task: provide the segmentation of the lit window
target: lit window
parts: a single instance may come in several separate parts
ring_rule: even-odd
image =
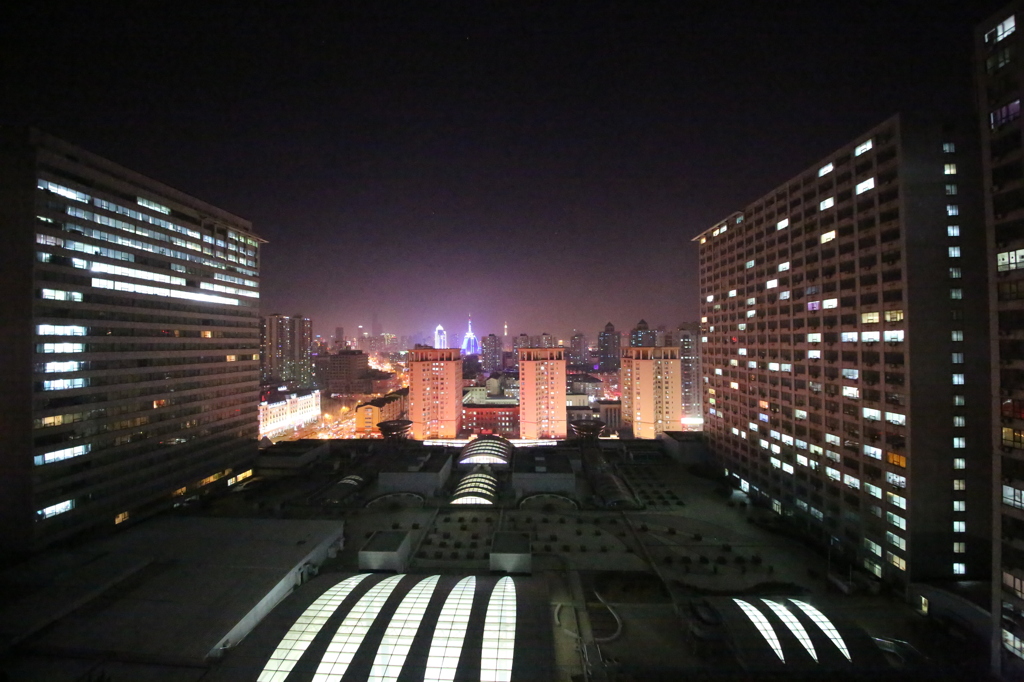
[[[820,301],[811,301],[807,303],[807,311],[813,311],[820,310]]]
[[[953,437],[953,449],[962,449],[966,448],[966,437]]]
[[[962,385],[965,383],[964,374],[960,373],[954,373],[952,376],[952,381],[953,385]]]
[[[879,312],[868,312],[866,313],[862,313],[861,318],[862,324],[872,324],[880,322],[880,316]]]
[[[1010,16],[984,35],[986,44],[994,44],[1001,41],[1010,35],[1015,31],[1015,14]]]
[[[953,563],[953,573],[957,575],[962,575],[966,573],[966,567],[965,563]]]
[[[733,600],[743,611],[751,622],[757,629],[781,661],[785,661],[782,648],[777,636],[771,624],[757,608],[743,600],[734,598]]]
[[[955,153],[956,149],[955,147],[955,143],[949,142],[945,142],[947,143],[943,143],[942,148],[943,153]]]
[[[994,130],[1007,123],[1017,119],[1020,115],[1020,100],[1018,99],[996,109],[990,113],[990,128]]]
[[[960,229],[958,225],[948,225],[947,228],[947,236],[954,237],[960,237]]]
[[[91,452],[91,444],[81,445],[62,449],[34,456],[34,465],[39,466],[56,462],[80,456],[85,455]]]
[[[84,299],[82,293],[69,291],[49,289],[44,288],[41,292],[41,298],[49,300],[56,300],[76,302],[80,302]]]
[[[949,277],[955,279],[962,278],[962,272],[960,268],[949,268]]]
[[[962,491],[966,489],[966,483],[965,479],[955,479],[953,482],[953,489],[956,491]]]
[[[949,216],[956,216],[959,214],[959,210],[958,205],[951,204],[946,206],[947,214]]]
[[[963,330],[953,330],[951,333],[951,337],[952,341],[957,342],[963,341]]]
[[[790,219],[786,218],[781,220],[777,223],[777,230],[781,230],[784,229],[789,226],[789,220]]]
[[[960,288],[951,288],[950,291],[950,300],[962,300],[963,296],[963,290]]]
[[[951,354],[951,360],[953,364],[964,364],[964,353],[956,352]]]
[[[904,317],[904,314],[902,310],[889,310],[884,312],[884,318],[886,322],[896,322],[903,321]]]
[[[965,416],[958,415],[953,417],[953,423],[954,427],[965,427]]]
[[[833,298],[824,300],[823,305],[823,309],[833,309],[838,307],[838,298]]]
[[[957,195],[958,191],[957,190],[957,185],[949,183],[945,185],[945,194],[948,196],[952,196]],[[953,236],[958,236],[956,235],[950,235]]]
[[[856,194],[858,195],[874,188],[875,186],[875,179],[872,177],[856,185],[855,190]]]
[[[954,163],[948,163],[944,165],[944,175],[953,175],[957,174],[957,165]]]
[[[834,197],[830,197],[823,200],[819,203],[819,210],[825,210],[830,208],[834,206],[835,202]]]
[[[962,533],[966,532],[966,521],[953,521],[953,532],[958,533]]]
[[[778,286],[778,282],[777,278],[772,280],[768,280],[766,284],[766,288],[769,289],[775,288]]]
[[[779,299],[782,300],[786,300],[790,299],[790,291],[783,291],[779,293]]]
[[[953,512],[966,512],[966,502],[962,500],[957,500],[953,502]]]
[[[818,176],[821,177],[833,171],[834,167],[833,163],[830,162],[818,170]]]
[[[872,140],[869,139],[856,147],[854,151],[854,157],[859,156],[868,151],[872,149],[873,145]]]
[[[966,542],[953,542],[953,552],[959,554],[966,553]]]
[[[954,399],[953,404],[956,406],[965,406],[965,399],[963,395],[958,394],[954,395]]]
[[[787,271],[790,269],[790,262],[785,262],[778,265],[778,272],[782,272]]]
[[[901,550],[906,551],[906,540],[899,536],[894,533],[887,531],[886,536],[887,542]]]
[[[72,510],[75,506],[75,501],[72,499],[48,506],[36,512],[38,519],[44,519],[49,518]]]
[[[278,682],[285,679],[309,645],[349,594],[368,574],[362,574],[343,580],[325,592],[310,605],[294,623],[271,655],[258,679],[258,682]]]
[[[745,267],[746,269],[753,268],[755,264],[755,260],[751,260],[746,262]]]

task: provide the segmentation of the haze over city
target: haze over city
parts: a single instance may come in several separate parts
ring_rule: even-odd
[[[592,335],[609,320],[626,330],[641,318],[670,327],[697,316],[694,236],[847,139],[901,108],[965,104],[948,94],[969,83],[970,34],[960,29],[986,15],[996,4],[943,1],[863,5],[855,3],[511,3],[305,3],[300,7],[179,3],[164,10],[28,2],[13,9],[3,26],[4,120],[40,127],[245,217],[269,243],[263,252],[262,312],[309,315],[320,335],[368,324],[375,311],[386,331],[399,334],[429,333],[439,323],[461,335],[470,312],[477,334],[545,331],[566,339],[575,327]]]

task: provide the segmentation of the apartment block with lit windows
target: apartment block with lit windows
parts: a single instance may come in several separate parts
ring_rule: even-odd
[[[993,441],[993,500],[994,510],[993,581],[993,612],[996,624],[993,645],[993,666],[1008,678],[1024,678],[1024,477],[1024,154],[1020,113],[1023,71],[1021,33],[1016,27],[1019,18],[1023,20],[1021,3],[1012,3],[975,28],[975,65],[981,140],[990,290],[995,310],[992,321]]]
[[[680,430],[682,417],[680,379],[681,367],[678,347],[628,347],[622,349],[620,377],[623,422],[631,424],[635,438],[655,438],[660,432]]]
[[[736,483],[830,549],[832,554],[892,584],[988,578],[990,567],[990,396],[988,314],[983,223],[972,121],[942,126],[898,115],[878,125],[699,236],[705,429],[710,445]]]
[[[259,393],[259,239],[245,220],[58,139],[27,128],[0,130],[0,224],[6,241],[0,253],[0,276],[5,294],[0,305],[0,368],[4,389],[0,394],[0,546],[13,550],[33,550],[86,529],[141,517],[221,481],[245,475],[256,455]]]
[[[567,433],[566,390],[566,360],[564,348],[521,348],[517,349],[520,381],[520,436],[525,439],[564,439]]]
[[[462,404],[462,361],[460,349],[417,348],[410,351],[409,374],[410,379],[408,403],[409,418],[412,422],[412,438],[417,440],[434,439],[450,439],[458,437],[461,426]]]

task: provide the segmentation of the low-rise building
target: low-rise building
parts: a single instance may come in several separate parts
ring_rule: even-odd
[[[319,390],[309,390],[287,393],[276,391],[265,393],[259,407],[260,437],[273,437],[288,431],[317,421],[321,414],[321,399]]]

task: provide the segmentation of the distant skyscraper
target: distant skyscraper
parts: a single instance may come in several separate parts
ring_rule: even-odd
[[[345,346],[344,328],[339,326],[340,327],[336,327],[335,336],[335,346],[340,348]]]
[[[667,431],[677,431],[681,429],[681,402],[679,349],[672,347],[629,347],[624,350],[621,360],[620,379],[622,402],[622,420],[632,425],[634,436],[638,438],[654,438],[660,433]]]
[[[657,330],[651,330],[647,322],[642,318],[635,328],[631,330],[630,337],[630,341],[629,345],[632,347],[652,347],[657,345]]]
[[[3,389],[0,396],[0,547],[5,556],[36,549],[91,527],[110,526],[170,507],[171,501],[224,485],[229,478],[248,471],[257,454],[259,386],[259,240],[248,221],[59,139],[28,129],[3,129],[0,134],[3,251],[0,262],[4,291],[0,304]]]
[[[520,436],[525,439],[548,438],[565,439],[567,432],[566,387],[566,365],[564,348],[520,348],[518,352],[520,383]]]
[[[691,421],[685,422],[684,426],[689,430],[700,430],[699,423],[703,416],[703,394],[701,382],[700,327],[698,323],[683,323],[675,333],[675,345],[679,350],[680,357],[681,387],[681,406],[683,418]]]
[[[570,341],[569,358],[569,364],[579,367],[587,366],[589,358],[589,350],[586,336],[584,334],[577,332],[572,337]]]
[[[472,329],[472,321],[470,316],[468,323],[468,328],[463,340],[461,348],[463,355],[480,355],[480,345]]]
[[[410,351],[409,419],[413,422],[411,435],[417,440],[432,438],[456,438],[460,432],[462,408],[462,361],[459,349],[440,349],[418,348]]]
[[[616,331],[614,326],[610,321],[598,336],[598,356],[599,370],[603,372],[616,371],[620,368],[621,347],[622,343],[621,332]]]
[[[436,328],[434,334],[434,347],[437,349],[444,349],[448,347],[447,342],[447,334],[440,323]]]
[[[310,319],[302,316],[287,316],[274,314],[261,318],[261,379],[264,383],[273,381],[292,382],[305,386],[312,385],[312,362],[311,358],[312,334],[312,324]]]
[[[502,340],[494,334],[490,334],[482,339],[482,355],[481,360],[482,368],[487,372],[493,372],[502,370],[503,349]]]
[[[517,372],[519,368],[519,357],[518,350],[521,348],[527,348],[531,347],[531,341],[529,336],[524,333],[522,333],[513,339],[513,348],[514,366]]]

